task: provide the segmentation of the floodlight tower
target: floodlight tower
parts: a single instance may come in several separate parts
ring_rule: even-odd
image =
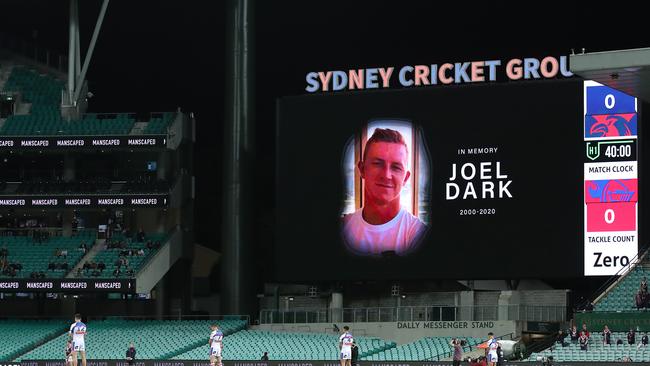
[[[79,31],[79,23],[78,0],[70,0],[69,37],[67,86],[62,99],[62,116],[69,118],[77,118],[86,110],[86,95],[88,91],[86,80],[86,76],[97,40],[109,2],[109,0],[103,0],[102,6],[96,23],[90,43],[83,60],[83,67],[81,63],[81,53]]]

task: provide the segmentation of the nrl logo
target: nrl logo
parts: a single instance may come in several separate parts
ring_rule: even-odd
[[[586,146],[586,153],[588,158],[593,161],[597,159],[600,155],[600,143],[598,142],[588,142]]]

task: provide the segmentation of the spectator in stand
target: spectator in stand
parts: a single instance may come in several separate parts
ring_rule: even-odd
[[[268,361],[269,359],[268,352],[264,352],[260,360],[263,361]]]
[[[61,268],[63,270],[68,271],[69,267],[69,263],[68,265],[67,261],[66,261],[62,263]]]
[[[649,300],[649,296],[647,292],[643,292],[640,288],[635,296],[635,300],[637,308],[638,309],[646,308],[650,307],[649,305],[650,301]]]
[[[65,258],[66,259],[67,259],[68,251],[66,249],[62,249],[64,250],[61,250],[61,256]]]
[[[637,347],[638,348],[643,347],[647,347],[648,345],[648,337],[647,332],[644,332],[644,334],[641,339],[641,341]]]
[[[627,334],[627,340],[629,345],[633,345],[636,343],[635,340],[635,332],[631,327],[629,331]]]
[[[85,254],[87,252],[87,248],[88,249],[86,244],[84,243],[86,242],[82,242],[79,247],[79,248],[82,252],[83,253]]]
[[[144,249],[140,248],[137,252],[137,255],[140,256],[144,256],[145,254]]]
[[[134,276],[134,269],[131,268],[126,271],[126,275],[131,278],[135,277]]]
[[[54,252],[54,256],[58,258],[59,257],[61,256],[61,250],[58,248],[56,248]]]
[[[48,270],[55,270],[56,268],[56,264],[54,262],[50,261],[48,265]]]
[[[578,343],[579,333],[578,335],[577,327],[574,325],[573,325],[569,333],[570,333],[571,341],[574,344]]]
[[[46,274],[42,271],[38,273],[38,278],[42,279],[46,278]]]
[[[582,328],[581,335],[584,334],[585,334],[587,338],[590,338],[590,332],[588,331],[586,323],[583,323]]]
[[[605,325],[602,334],[603,340],[603,344],[606,345],[610,345],[611,343],[611,332],[608,327],[609,326]]]
[[[12,266],[14,265],[10,264],[6,266],[5,267],[2,273],[2,274],[11,277],[15,277],[16,275],[16,269]]]
[[[141,227],[138,232],[136,237],[136,241],[141,243],[145,241],[145,234],[143,229]]]
[[[588,332],[584,331],[581,334],[581,336],[579,338],[580,349],[586,351],[588,350],[589,337],[587,335]]]
[[[103,271],[106,267],[104,263],[105,262],[100,262],[97,264],[97,268],[99,271]]]
[[[114,277],[119,277],[121,275],[121,271],[120,271],[119,267],[115,269],[113,273]]]
[[[149,250],[153,249],[153,243],[150,239],[148,242],[147,240],[145,247]]]
[[[563,347],[565,347],[569,344],[565,342],[565,339],[567,335],[562,330],[558,330],[557,338],[556,341]]]
[[[623,340],[619,338],[620,339],[617,339],[616,343],[617,347],[619,345],[623,345]]]
[[[131,342],[129,347],[126,352],[126,359],[129,366],[132,366],[134,362],[136,355],[136,350],[133,342]]]
[[[453,366],[459,366],[462,359],[462,349],[461,340],[457,339],[458,338],[453,338],[450,344],[453,348]]]
[[[641,281],[640,284],[640,288],[641,292],[645,293],[646,295],[648,292],[648,286],[646,277],[644,276]]]

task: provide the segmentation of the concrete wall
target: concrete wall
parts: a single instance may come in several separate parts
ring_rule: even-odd
[[[355,336],[362,336],[377,337],[387,340],[391,340],[400,344],[409,343],[421,338],[434,336],[445,337],[466,337],[487,338],[487,333],[492,332],[498,336],[513,333],[517,335],[521,333],[521,325],[514,321],[457,321],[449,322],[441,321],[439,322],[392,322],[370,323],[355,323],[347,324]],[[311,324],[269,324],[253,326],[253,329],[276,331],[326,333],[333,333],[333,325],[329,323],[313,323]],[[341,329],[344,324],[337,324]]]
[[[567,304],[567,290],[525,290],[523,291],[518,291],[520,295],[520,304],[523,305],[548,306],[562,306]]]

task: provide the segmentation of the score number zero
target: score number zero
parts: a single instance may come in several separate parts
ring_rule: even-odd
[[[496,209],[494,208],[482,208],[478,209],[472,208],[474,209],[460,209],[459,211],[459,215],[462,216],[485,215],[495,215],[496,213]]]

